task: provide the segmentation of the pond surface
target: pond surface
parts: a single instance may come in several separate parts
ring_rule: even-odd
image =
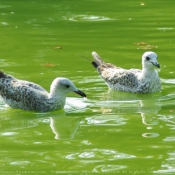
[[[154,1],[148,0],[141,2],[137,0],[128,1],[98,0],[71,1],[65,0],[60,1],[48,0],[30,0],[26,1],[14,0],[0,0],[0,56],[1,70],[18,78],[28,80],[39,84],[48,90],[53,79],[60,76],[70,78],[79,89],[85,92],[89,98],[85,99],[70,93],[64,110],[42,113],[29,112],[8,107],[0,99],[0,174],[89,174],[174,174],[175,170],[175,70],[174,58],[175,36],[175,1],[169,0]],[[92,59],[91,52],[96,51],[106,61],[125,68],[141,68],[141,57],[144,52],[151,50],[156,52],[161,66],[160,76],[162,83],[162,92],[146,95],[140,95],[122,92],[111,92],[88,60],[82,58],[81,55]]]

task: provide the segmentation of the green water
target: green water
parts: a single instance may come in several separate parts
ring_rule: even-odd
[[[137,0],[115,0],[61,0],[30,0],[26,1],[18,0],[0,0],[0,62],[2,70],[16,77],[38,83],[48,90],[53,79],[59,76],[66,77],[72,80],[76,86],[87,94],[88,100],[84,99],[74,94],[69,94],[65,110],[45,113],[30,112],[7,107],[0,99],[0,174],[83,174],[175,174],[175,111],[174,107],[175,101],[175,71],[174,58],[175,36],[175,1],[171,0],[152,1],[148,0],[141,2]],[[91,58],[91,52],[95,51],[107,61],[125,68],[141,68],[141,55],[147,50],[152,50],[158,54],[158,60],[161,66],[160,76],[162,81],[162,92],[148,95],[138,95],[121,92],[110,92],[105,84],[88,60],[83,59],[81,55]]]

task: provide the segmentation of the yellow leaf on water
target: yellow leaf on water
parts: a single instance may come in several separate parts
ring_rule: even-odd
[[[132,44],[139,45],[145,45],[149,43],[143,42],[136,42],[138,43],[134,43]]]
[[[62,47],[60,46],[55,46],[54,49],[62,49]]]
[[[41,64],[42,66],[47,67],[53,67],[57,65],[51,63],[47,63],[45,64]]]
[[[145,3],[144,2],[140,2],[140,5],[145,5]]]

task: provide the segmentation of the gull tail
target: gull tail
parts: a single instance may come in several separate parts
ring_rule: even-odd
[[[0,78],[5,78],[6,77],[3,71],[0,71]]]
[[[96,52],[92,52],[92,57],[93,55],[94,61],[93,60],[92,65],[96,68],[101,65],[106,63],[101,59],[101,58]]]

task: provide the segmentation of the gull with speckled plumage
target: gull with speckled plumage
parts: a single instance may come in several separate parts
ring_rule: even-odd
[[[157,54],[151,51],[150,51],[143,53],[142,60],[142,70],[138,69],[124,69],[116,66],[110,63],[105,63],[96,52],[92,52],[92,57],[93,55],[94,60],[91,64],[96,68],[100,75],[104,80],[110,89],[121,91],[125,91],[127,92],[144,94],[149,93],[159,92],[161,89],[161,83],[157,70],[156,71],[155,67],[161,68],[157,60]]]
[[[65,103],[66,99],[66,95],[71,92],[74,92],[82,96],[82,97],[86,97],[85,93],[77,89],[73,83],[68,79],[59,77],[55,79],[52,83],[50,88],[50,92],[47,92],[44,88],[37,84],[28,81],[16,79],[16,78],[10,75],[5,74],[4,72],[0,71],[0,94],[6,104],[13,108],[20,108],[20,109],[36,111],[41,112],[46,112],[54,110],[56,110],[64,108]]]

